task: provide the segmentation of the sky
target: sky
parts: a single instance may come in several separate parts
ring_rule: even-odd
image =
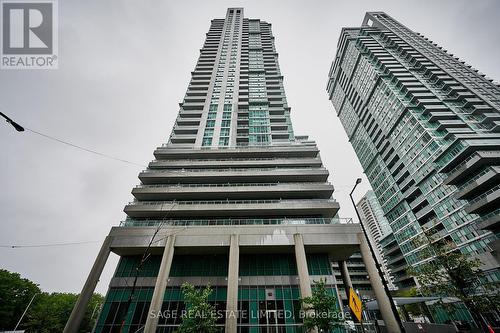
[[[28,128],[92,149],[144,165],[153,159],[153,149],[167,141],[189,81],[211,20],[224,17],[227,7],[245,7],[245,17],[262,19],[271,22],[289,106],[296,135],[307,135],[316,140],[336,191],[333,196],[341,203],[340,217],[356,216],[348,195],[357,177],[364,176],[354,195],[356,202],[370,187],[326,93],[327,78],[341,28],[360,25],[366,11],[384,11],[410,28],[423,34],[495,80],[500,80],[500,1],[491,0],[343,1],[205,1],[59,0],[59,70],[0,70],[0,110]],[[104,238],[111,228],[125,218],[122,207],[133,198],[129,191],[139,182],[137,175],[144,168],[107,159],[54,142],[29,132],[17,133],[3,121],[0,125],[1,182],[0,203],[0,245],[47,244],[70,242],[92,242],[69,246],[20,248],[16,249],[0,248],[0,268],[16,272],[38,283],[44,291],[79,292]],[[97,287],[98,292],[105,293],[118,259],[112,254]]]

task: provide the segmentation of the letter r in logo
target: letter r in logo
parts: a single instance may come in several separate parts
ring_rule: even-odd
[[[29,3],[4,1],[2,5],[3,35],[2,34],[3,46],[3,54],[51,54],[53,47],[53,13],[52,9],[53,4],[50,2],[35,2]]]

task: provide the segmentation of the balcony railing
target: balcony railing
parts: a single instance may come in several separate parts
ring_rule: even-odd
[[[469,201],[469,206],[471,206],[476,203],[485,198],[489,195],[495,192],[500,189],[500,184],[496,186],[487,191],[488,192],[483,193],[475,198]]]
[[[179,201],[132,201],[127,205],[162,205],[166,204],[179,205],[208,205],[243,204],[259,204],[282,203],[311,203],[318,202],[322,203],[326,202],[330,203],[334,203],[337,201],[334,199],[312,199],[294,200],[290,200],[270,199],[268,200],[213,200]]]
[[[252,157],[248,157],[246,158],[219,158],[201,159],[197,158],[193,159],[192,158],[178,159],[169,159],[168,161],[169,163],[176,162],[202,162],[223,161],[258,161],[265,160],[263,161],[276,160],[284,160],[287,158],[283,157],[262,157],[258,158]],[[151,163],[159,162],[163,162],[165,161],[159,160],[152,160]],[[320,159],[316,158],[305,158],[305,160],[314,159]],[[298,158],[294,158],[292,159],[296,159]]]
[[[301,146],[304,147],[314,147],[316,146],[306,145],[302,141],[298,141],[278,142],[263,142],[241,143],[236,146],[237,147],[231,146],[220,146],[214,147],[216,146],[194,147],[188,147],[182,148],[189,150],[231,150],[250,149],[266,147],[267,148],[271,147],[272,148],[281,148]],[[168,143],[164,143],[160,148],[170,148]]]
[[[196,184],[182,183],[171,184],[167,184],[137,185],[136,188],[161,188],[184,187],[230,187],[251,186],[268,187],[284,185],[288,186],[289,185],[331,185],[331,182],[284,182],[280,183],[218,183]]]
[[[459,190],[463,190],[465,188],[469,185],[476,181],[484,175],[493,170],[493,168],[492,167],[488,167],[483,169],[481,169],[483,170],[472,177],[472,178],[465,182],[459,185],[458,188]]]
[[[298,167],[290,166],[280,167],[256,168],[247,167],[239,168],[193,168],[165,169],[147,169],[142,171],[142,173],[151,173],[174,172],[188,173],[207,172],[225,172],[244,171],[248,172],[255,171],[274,171],[278,170],[281,171],[285,171],[305,169],[309,170],[313,169],[320,170],[327,170],[323,167],[313,166],[296,166]]]
[[[207,219],[185,220],[168,220],[164,219],[138,220],[128,219],[119,223],[121,227],[145,227],[162,225],[163,226],[224,226],[247,225],[309,225],[342,224],[352,224],[353,222],[351,218],[283,218],[279,219]]]

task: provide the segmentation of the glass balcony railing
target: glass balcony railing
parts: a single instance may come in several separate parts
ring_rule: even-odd
[[[182,159],[169,159],[168,162],[203,162],[222,161],[247,161],[252,160],[250,161],[265,160],[274,160],[279,159],[274,157],[270,157],[268,158],[221,158],[201,159],[194,159],[190,158]],[[163,162],[165,161],[159,160],[152,160],[151,163],[159,162]]]
[[[493,170],[493,168],[492,167],[489,167],[485,168],[481,171],[475,175],[467,181],[459,185],[457,189],[462,190],[472,183],[477,181],[480,178],[489,172]]]
[[[189,205],[217,205],[236,204],[234,205],[243,204],[259,204],[282,203],[287,203],[291,204],[296,203],[316,203],[314,202],[323,203],[334,203],[337,201],[334,199],[314,199],[290,200],[270,199],[268,200],[212,200],[178,201],[131,201],[128,205]]]
[[[128,219],[120,223],[120,227],[145,227],[162,225],[163,226],[224,226],[247,225],[318,225],[341,224],[352,224],[353,220],[350,218],[277,218],[275,219],[206,219],[184,220],[176,220],[156,219],[140,220]]]
[[[295,185],[302,185],[300,186],[309,185],[331,185],[331,182],[284,182],[280,183],[217,183],[195,184],[185,183],[167,184],[137,185],[136,188],[161,188],[184,187],[239,187],[243,186],[248,187],[253,187],[257,186],[262,187],[268,187],[284,185],[286,186]]]
[[[285,167],[279,167],[257,168],[246,167],[242,168],[190,168],[168,169],[147,169],[142,171],[142,173],[151,173],[174,172],[187,173],[210,172],[236,172],[269,171],[274,171],[278,170],[282,171],[299,170],[305,169],[310,170],[327,170],[323,167],[313,166],[287,166]]]
[[[487,191],[488,192],[483,193],[480,195],[469,201],[469,205],[471,206],[479,201],[484,199],[489,195],[499,190],[500,190],[500,184],[499,184]]]
[[[194,147],[188,147],[182,148],[188,150],[231,150],[250,149],[261,148],[262,146],[274,148],[278,148],[297,147],[297,146],[307,148],[311,147],[316,148],[315,146],[306,145],[302,142],[298,140],[294,141],[280,142],[254,142],[250,144],[248,143],[242,143],[237,145],[237,147],[231,146],[216,146]],[[168,143],[164,143],[160,148],[170,148]]]

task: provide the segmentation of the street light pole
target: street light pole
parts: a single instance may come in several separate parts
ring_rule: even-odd
[[[384,290],[388,298],[390,303],[391,309],[401,330],[401,332],[405,332],[401,319],[397,310],[395,304],[391,295],[386,281],[380,265],[375,254],[375,252],[370,241],[360,215],[353,198],[352,195],[358,184],[360,184],[362,180],[361,178],[358,178],[352,190],[349,195],[359,221],[363,233],[369,248],[380,278],[384,288]]]

